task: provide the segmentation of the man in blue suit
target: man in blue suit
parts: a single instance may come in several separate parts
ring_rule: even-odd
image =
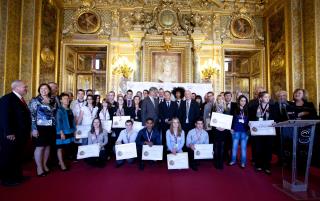
[[[195,123],[196,121],[200,116],[200,111],[199,104],[192,100],[191,99],[192,94],[191,91],[187,90],[185,92],[185,98],[186,100],[181,103],[178,113],[179,113],[179,119],[181,123],[183,129],[185,133],[187,133],[192,129],[195,127]]]
[[[155,129],[154,126],[154,120],[151,118],[147,118],[145,122],[145,128],[144,128],[141,130],[139,132],[136,139],[137,152],[139,164],[139,169],[142,170],[144,169],[144,164],[142,158],[142,153],[143,145],[149,145],[150,147],[154,145],[161,145],[160,133],[159,133],[158,129]]]
[[[165,91],[164,96],[164,101],[162,101],[159,105],[159,119],[162,132],[162,137],[163,145],[166,145],[166,132],[170,127],[171,119],[178,116],[178,106],[176,102],[172,101],[171,100],[171,92],[169,91]]]

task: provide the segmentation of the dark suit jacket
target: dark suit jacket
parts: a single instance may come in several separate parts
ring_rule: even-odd
[[[152,118],[156,124],[158,123],[159,105],[158,99],[154,98],[154,105],[152,102],[149,96],[143,100],[141,110],[142,110],[141,112],[142,124],[144,125],[147,118]]]
[[[139,149],[141,149],[144,144],[145,141],[148,141],[147,132],[147,128],[144,128],[138,132],[136,140],[136,144]],[[161,140],[159,131],[157,129],[153,129],[153,132],[151,138],[151,142],[155,145],[161,145]]]
[[[129,107],[131,119],[135,119],[133,120],[136,121],[141,122],[142,121],[141,116],[141,108],[139,108],[138,113],[137,111],[137,115],[135,111],[136,108],[135,107],[131,107],[130,109]]]
[[[7,143],[6,136],[10,135],[15,134],[17,144],[18,143],[22,143],[22,144],[26,143],[30,136],[31,128],[31,114],[27,105],[26,105],[12,92],[0,98],[0,144]]]
[[[278,122],[280,121],[279,114],[279,109],[276,104],[269,103],[269,116],[268,120],[275,120],[273,121]],[[249,120],[250,121],[257,121],[258,119],[257,115],[256,117],[257,110],[259,106],[259,103],[256,103],[252,105],[248,108]]]
[[[199,119],[200,115],[200,111],[199,104],[193,100],[192,100],[190,105],[189,114],[188,121],[189,119],[189,124],[190,124],[194,125],[198,117]],[[178,113],[179,113],[179,119],[182,125],[182,126],[187,123],[185,123],[187,118],[186,115],[186,101],[183,101],[180,106]]]
[[[234,115],[237,107],[237,103],[235,102],[231,102],[231,106],[229,112],[225,112],[225,114]]]
[[[169,109],[167,106],[167,102],[165,101],[159,104],[159,118],[161,125],[166,125],[165,120],[165,119],[172,120],[173,117],[178,117],[178,106],[176,102],[172,101],[170,101],[170,105]]]

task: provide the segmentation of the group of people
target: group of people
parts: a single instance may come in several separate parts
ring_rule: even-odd
[[[167,153],[175,154],[188,151],[190,167],[197,172],[199,162],[194,159],[195,144],[214,144],[214,166],[218,169],[223,169],[225,162],[232,167],[239,162],[240,168],[245,168],[247,164],[247,144],[249,137],[251,138],[252,151],[252,162],[256,170],[270,174],[273,144],[279,137],[270,136],[250,136],[249,121],[256,121],[273,120],[277,122],[285,121],[289,119],[317,119],[317,114],[314,105],[307,100],[306,90],[302,89],[296,89],[293,94],[293,100],[288,101],[287,92],[281,91],[277,93],[277,100],[272,100],[269,93],[262,88],[256,88],[253,99],[249,101],[245,95],[239,94],[233,98],[231,92],[223,92],[219,94],[208,92],[202,97],[188,90],[178,87],[170,91],[152,87],[148,90],[139,91],[134,95],[132,90],[128,90],[125,94],[116,94],[112,90],[102,99],[100,95],[94,95],[93,90],[78,90],[75,101],[71,93],[62,93],[58,96],[58,85],[54,82],[41,84],[38,89],[38,95],[30,100],[28,105],[23,98],[27,92],[27,86],[23,81],[17,80],[12,83],[12,92],[4,96],[0,100],[1,113],[0,118],[0,168],[2,184],[8,186],[17,185],[26,179],[22,174],[22,154],[26,143],[31,136],[34,147],[34,157],[37,175],[43,177],[50,173],[49,161],[58,162],[61,171],[66,171],[70,168],[65,162],[66,157],[76,161],[77,147],[81,145],[100,144],[100,156],[86,159],[86,163],[99,167],[104,167],[107,161],[114,156],[115,145],[135,142],[137,147],[137,161],[139,169],[143,171],[145,164],[141,157],[143,145],[165,145],[164,157]],[[232,129],[228,130],[221,128],[212,127],[210,123],[212,112],[233,115]],[[107,129],[107,121],[112,120],[114,116],[130,116],[130,120],[126,121],[125,128],[117,128]],[[134,122],[141,122],[144,128],[138,131],[133,129]],[[116,160],[116,168],[121,166],[126,162],[123,160]],[[87,138],[75,138],[76,134],[87,133]],[[239,143],[240,145],[240,159],[237,159]],[[136,159],[128,159],[128,163],[134,163]]]

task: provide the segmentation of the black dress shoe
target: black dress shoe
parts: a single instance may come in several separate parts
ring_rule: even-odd
[[[14,181],[2,181],[2,185],[6,187],[13,187],[18,185],[22,182]]]
[[[116,164],[116,168],[119,168],[125,164],[123,163],[119,164]]]

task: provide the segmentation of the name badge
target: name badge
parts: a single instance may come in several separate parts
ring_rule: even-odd
[[[239,119],[239,123],[244,123],[244,119]]]
[[[259,121],[263,121],[263,117],[262,119],[260,116]]]

